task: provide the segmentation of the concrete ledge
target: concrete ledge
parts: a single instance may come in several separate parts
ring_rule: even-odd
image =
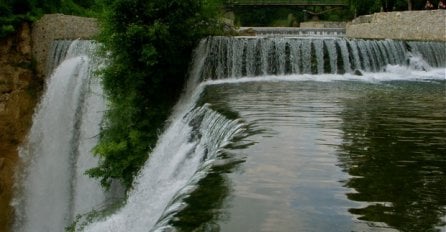
[[[32,52],[37,64],[36,68],[38,76],[42,79],[46,74],[47,60],[49,51],[54,40],[61,39],[91,39],[99,32],[98,24],[96,20],[97,19],[59,14],[49,14],[44,16],[33,24],[32,29]]]
[[[350,38],[379,39],[411,40],[432,41],[446,41],[446,10],[434,10],[430,11],[412,11],[396,12],[376,13],[372,15],[364,16],[358,18],[347,24],[346,31],[346,36]]]
[[[345,28],[346,26],[346,22],[328,21],[310,21],[306,22],[301,22],[300,24],[300,28]]]

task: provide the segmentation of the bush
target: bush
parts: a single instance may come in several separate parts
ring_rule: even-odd
[[[22,22],[31,22],[40,17],[46,13],[59,13],[82,16],[96,16],[102,5],[102,0],[91,1],[81,0],[5,0],[0,1],[0,39],[12,34]]]
[[[120,179],[128,189],[132,185],[133,178],[148,157],[149,153],[156,143],[158,135],[173,105],[176,101],[182,89],[186,78],[192,50],[201,37],[220,32],[216,17],[215,2],[199,0],[154,0],[150,1],[142,0],[117,0],[110,3],[102,20],[102,33],[99,39],[108,54],[109,65],[101,74],[104,90],[110,102],[99,143],[93,152],[102,158],[99,166],[86,172],[91,176],[100,178],[102,185],[107,187],[112,179]]]

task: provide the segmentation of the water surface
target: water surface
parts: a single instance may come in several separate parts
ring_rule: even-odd
[[[213,109],[230,117],[240,117],[250,125],[251,135],[239,143],[248,145],[235,150],[236,155],[243,163],[217,168],[200,183],[200,188],[185,201],[190,205],[176,216],[172,224],[182,231],[196,228],[211,231],[432,231],[445,229],[446,195],[446,82],[442,80],[371,82],[355,81],[270,81],[257,82],[231,81],[208,85],[202,96],[202,102],[209,103]]]

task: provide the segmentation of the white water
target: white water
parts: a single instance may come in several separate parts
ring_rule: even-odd
[[[181,206],[181,202],[173,205],[171,209],[165,209],[180,191],[183,196],[193,189],[189,188],[204,175],[206,171],[218,157],[218,150],[228,143],[233,136],[243,131],[243,125],[237,121],[231,121],[206,106],[202,106],[191,111],[180,120],[175,121],[162,136],[159,143],[134,184],[134,188],[130,193],[125,206],[116,213],[102,221],[98,221],[87,227],[84,231],[131,231],[138,232],[147,231],[156,224],[165,211],[175,210]],[[196,172],[201,169],[203,173]]]
[[[304,38],[296,37],[214,37],[209,39],[208,48],[210,54],[205,61],[206,66],[202,78],[206,80],[211,79],[237,78],[246,76],[251,77],[270,75],[307,74],[320,74],[327,73],[336,74],[353,73],[358,70],[370,72],[383,72],[388,64],[406,66],[416,57],[424,61],[432,67],[444,67],[446,63],[446,58],[444,53],[446,44],[439,42],[408,42],[388,40],[348,40],[344,38],[331,37],[327,38],[313,37]]]
[[[286,81],[290,82],[309,81],[322,82],[345,81],[355,81],[373,83],[380,83],[388,81],[396,81],[400,80],[411,81],[425,81],[446,80],[446,68],[433,68],[428,71],[422,71],[406,67],[395,65],[388,65],[385,72],[371,73],[373,72],[364,72],[362,76],[350,74],[345,74],[341,75],[337,74],[323,74],[319,75],[303,74],[279,75],[270,75],[255,77],[231,78],[216,80],[210,80],[203,83],[209,85],[231,84],[251,82],[281,82]]]
[[[19,174],[20,185],[14,204],[17,214],[14,231],[34,232],[55,231],[63,231],[65,227],[71,223],[75,215],[85,213],[105,202],[105,194],[98,183],[84,175],[85,170],[96,165],[97,161],[92,155],[90,151],[96,143],[105,106],[99,81],[92,78],[92,66],[97,62],[93,62],[92,50],[96,45],[87,41],[75,41],[71,45],[64,60],[47,80],[45,93],[33,119],[33,124],[26,143],[20,148],[20,154],[24,167],[24,173]]]
[[[345,36],[345,28],[307,28],[285,27],[242,27],[238,30],[241,31],[251,29],[255,31],[256,35],[266,35],[271,36],[275,35],[286,36]]]
[[[342,39],[323,39],[239,38],[232,40],[224,38],[212,38],[202,42],[197,50],[188,87],[170,119],[170,125],[160,139],[149,159],[137,177],[124,206],[112,215],[98,220],[86,226],[85,231],[135,231],[162,230],[174,212],[183,207],[182,199],[194,189],[195,183],[203,177],[218,158],[220,151],[235,136],[245,131],[243,122],[228,119],[206,106],[195,106],[205,85],[249,81],[322,81],[353,80],[375,82],[404,79],[425,80],[444,79],[445,68],[431,68],[442,65],[445,59],[444,55],[427,53],[440,45],[413,43],[411,52],[406,50],[403,43],[390,41],[349,41]],[[103,112],[105,108],[99,83],[90,78],[91,58],[85,46],[74,43],[67,53],[66,59],[61,63],[47,83],[47,90],[36,113],[28,144],[22,148],[21,155],[27,167],[19,197],[16,201],[17,216],[16,231],[61,231],[73,220],[75,215],[84,213],[103,204],[106,197],[97,183],[82,175],[85,170],[96,165],[97,160],[91,157],[90,150],[96,143]],[[363,77],[349,73],[357,68],[363,70]],[[210,81],[199,84],[202,79]],[[333,74],[324,74],[327,69]],[[313,68],[318,75],[312,75]]]
[[[305,74],[279,75],[264,75],[271,66],[270,55],[266,49],[256,49],[255,43],[247,43],[239,40],[231,41],[224,39],[211,40],[201,43],[197,51],[189,85],[184,95],[171,118],[171,124],[160,138],[158,144],[135,181],[133,190],[128,193],[128,200],[122,208],[112,215],[94,222],[86,227],[85,231],[97,232],[106,231],[120,232],[129,231],[162,231],[170,228],[168,222],[174,213],[185,206],[181,199],[194,190],[194,183],[205,176],[209,167],[218,159],[218,150],[223,148],[225,143],[229,143],[233,136],[243,132],[243,123],[236,121],[231,121],[211,110],[207,106],[197,107],[195,105],[203,89],[207,85],[253,81],[322,81],[353,80],[375,82],[404,79],[422,80],[443,79],[445,69],[431,68],[429,72],[417,70],[410,66],[398,65],[391,65],[383,66],[381,73],[364,72],[362,76],[351,74],[323,74],[317,75]],[[307,48],[312,46],[311,40],[299,41],[290,48],[301,55],[292,59],[301,59],[311,65],[310,61],[304,56],[311,56]],[[347,41],[341,40],[335,43],[341,43],[340,47],[341,55],[334,50],[330,52],[331,60],[343,59],[345,62],[350,59],[347,53]],[[263,75],[255,77],[241,77],[244,71],[240,69],[244,65],[248,71],[256,69],[255,65],[259,66]],[[216,74],[234,76],[238,78],[211,80],[199,84],[199,80],[205,77],[209,77]],[[263,46],[268,47],[286,42],[276,38],[273,43],[269,41],[258,42]],[[247,65],[247,61],[233,60],[234,56],[252,61],[252,66]],[[413,59],[413,63],[417,65],[427,65],[419,60]],[[254,60],[259,58],[262,63],[256,65]],[[284,65],[278,62],[276,68],[281,69]],[[316,68],[321,72],[324,66],[320,65]],[[239,49],[241,45],[246,46],[248,50]],[[406,51],[398,54],[402,56],[408,55]],[[359,54],[359,49],[355,46],[354,51]],[[225,42],[232,45],[222,47]],[[372,49],[373,44],[364,48]],[[293,66],[296,70],[303,67]],[[335,46],[334,40],[328,40],[333,42],[331,46]],[[316,53],[324,53],[320,49]],[[308,66],[303,68],[308,71]],[[320,45],[322,41],[315,43]],[[361,64],[359,60],[355,64]],[[215,65],[214,61],[219,63]]]
[[[218,159],[219,150],[225,146],[236,135],[244,131],[243,123],[236,120],[230,120],[205,106],[194,106],[204,86],[196,86],[200,72],[206,52],[205,44],[201,43],[197,51],[197,58],[191,74],[191,78],[182,99],[176,107],[174,113],[171,117],[171,124],[161,136],[157,145],[149,159],[136,179],[133,189],[129,192],[127,201],[124,207],[114,214],[108,217],[87,226],[84,230],[93,232],[108,231],[127,231],[138,232],[147,231],[155,226],[162,216],[181,207],[181,201],[173,205],[172,199],[179,195],[184,195],[193,190],[194,183],[203,177],[214,161]]]

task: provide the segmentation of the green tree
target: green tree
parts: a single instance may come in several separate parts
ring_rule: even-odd
[[[216,17],[215,1],[195,0],[154,0],[150,1],[142,0],[117,0],[110,3],[106,10],[106,14],[102,21],[102,34],[99,39],[108,53],[109,66],[101,73],[103,85],[110,104],[106,117],[105,125],[101,133],[100,141],[94,151],[101,159],[100,165],[86,172],[93,177],[100,178],[103,185],[107,187],[112,179],[120,179],[127,187],[131,186],[134,176],[147,159],[149,153],[156,143],[159,131],[162,127],[174,103],[177,99],[185,81],[192,50],[200,38],[220,31]]]
[[[31,22],[39,18],[46,13],[59,13],[83,16],[95,16],[101,12],[102,0],[89,1],[85,0],[2,0],[0,3],[0,39],[14,32],[19,25],[24,22]]]
[[[423,9],[424,4],[425,0],[350,0],[350,7],[352,11],[354,11],[356,16],[362,15],[369,14],[382,11],[394,11],[415,10],[419,10]],[[434,5],[438,2],[434,0]]]

